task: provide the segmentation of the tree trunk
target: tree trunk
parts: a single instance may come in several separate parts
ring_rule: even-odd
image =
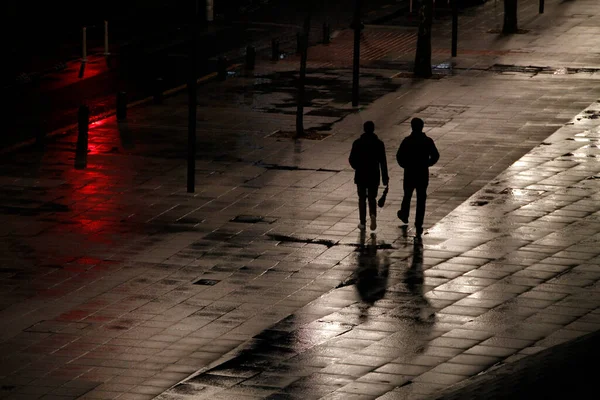
[[[303,32],[301,36],[301,51],[300,70],[298,82],[297,104],[296,121],[296,137],[301,137],[304,133],[303,117],[305,100],[305,86],[307,63],[307,55],[309,39],[310,26],[312,11],[312,2],[309,2],[307,14],[304,21]]]
[[[517,20],[517,0],[504,0],[504,21],[502,33],[506,34],[510,34],[517,33],[518,29]]]
[[[433,0],[420,0],[420,5],[418,14],[420,19],[418,33],[414,72],[415,76],[424,78],[428,78],[432,76],[431,59],[431,33],[433,17]]]

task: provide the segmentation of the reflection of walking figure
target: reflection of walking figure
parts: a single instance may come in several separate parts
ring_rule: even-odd
[[[419,324],[422,331],[422,337],[426,337],[435,323],[435,314],[432,309],[430,304],[424,295],[424,283],[423,260],[423,244],[419,241],[413,242],[413,258],[410,267],[405,273],[403,281],[410,293],[413,297],[413,301],[416,306],[415,311],[416,312],[415,319]],[[422,352],[425,348],[419,345],[416,352]]]
[[[389,273],[389,260],[385,253],[380,256],[377,252],[377,238],[375,233],[371,233],[371,239],[369,244],[365,247],[365,236],[364,231],[361,231],[358,264],[355,272],[356,284],[356,288],[360,296],[366,307],[362,311],[360,317],[362,321],[366,318],[368,309],[377,301],[383,298],[386,292]]]
[[[368,121],[364,123],[364,132],[359,139],[354,141],[349,158],[349,163],[355,171],[354,181],[357,187],[359,202],[359,229],[364,230],[366,225],[366,203],[368,198],[369,213],[371,221],[370,230],[376,230],[377,194],[381,179],[386,187],[389,181],[384,143],[380,140],[374,132],[375,127],[373,121]]]
[[[404,193],[401,208],[398,212],[398,217],[404,224],[408,224],[411,200],[413,191],[416,189],[417,202],[415,224],[417,236],[421,235],[423,231],[423,224],[426,205],[427,189],[429,181],[429,167],[434,165],[439,160],[439,153],[432,139],[427,136],[423,131],[424,122],[419,118],[412,118],[411,123],[412,131],[410,135],[403,140],[397,152],[396,158],[398,163],[404,170],[404,180],[403,185]]]

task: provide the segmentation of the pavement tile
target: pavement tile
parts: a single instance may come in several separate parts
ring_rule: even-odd
[[[357,378],[363,375],[372,370],[374,370],[372,366],[357,365],[336,363],[328,366],[322,369],[320,373],[324,374],[341,375],[355,377]]]
[[[428,365],[409,364],[395,363],[386,363],[386,364],[376,369],[375,372],[379,373],[390,374],[405,376],[409,377],[418,375],[432,368]],[[431,361],[437,362],[441,362],[437,359]],[[400,386],[402,384],[396,384],[396,386]]]
[[[442,385],[450,385],[461,381],[466,378],[464,375],[460,375],[428,371],[414,379],[413,382],[418,383],[432,383]]]
[[[441,373],[457,375],[461,375],[470,376],[475,375],[487,369],[487,367],[483,365],[469,365],[456,363],[446,362],[435,367],[430,371],[436,373]]]

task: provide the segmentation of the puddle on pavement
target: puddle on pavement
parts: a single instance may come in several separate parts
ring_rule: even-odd
[[[199,101],[199,105],[212,106],[223,104],[235,105],[242,108],[247,107],[260,112],[292,115],[296,114],[298,83],[298,73],[295,69],[288,71],[281,71],[253,77],[239,77],[218,88],[213,94],[208,93],[203,95]],[[352,74],[345,69],[335,70],[328,68],[308,68],[305,86],[305,115],[331,118],[335,121],[320,122],[316,130],[331,130],[332,125],[355,111],[351,108],[340,108],[351,101]],[[396,91],[401,86],[400,82],[381,75],[364,71],[361,75],[361,91],[360,96],[362,104],[369,104],[386,94]]]
[[[337,173],[342,172],[342,170],[338,170],[322,168],[309,168],[294,166],[275,164],[270,163],[266,163],[259,161],[253,164],[255,165],[269,170],[293,171],[305,171],[326,172],[330,172]]]
[[[533,74],[534,75],[540,74],[567,75],[583,73],[593,74],[600,72],[600,68],[583,68],[561,67],[537,66],[524,66],[500,64],[494,64],[489,70],[501,73],[510,72]]]

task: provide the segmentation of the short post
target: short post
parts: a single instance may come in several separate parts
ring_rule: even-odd
[[[78,112],[78,132],[76,148],[75,163],[75,169],[82,169],[86,168],[87,164],[88,141],[89,119],[89,109],[87,105],[80,105]]]
[[[224,81],[226,80],[227,72],[227,61],[225,57],[221,56],[220,56],[217,61],[217,68],[218,80],[220,81]]]
[[[540,0],[539,3],[539,12],[540,14],[544,13],[544,0]]]
[[[79,71],[78,76],[79,78],[83,78],[85,70],[86,62],[82,60]]]
[[[302,52],[302,36],[300,32],[297,32],[296,37],[297,44],[296,53],[298,54]]]
[[[272,61],[278,61],[279,59],[280,54],[279,47],[279,40],[274,38],[272,40],[272,58],[271,56]]]
[[[329,44],[330,42],[330,26],[326,21],[323,25],[323,43],[325,44]]]
[[[109,53],[108,34],[108,21],[105,20],[104,23],[104,56],[107,56],[111,53]]]
[[[156,78],[156,79],[154,83],[153,100],[154,104],[162,104],[163,102],[163,86],[164,88],[163,79],[160,77]]]
[[[255,48],[252,46],[247,46],[246,51],[246,61],[245,66],[246,70],[254,70],[255,66],[255,62],[256,54]]]
[[[86,36],[87,36],[86,32],[87,28],[85,27],[83,27],[83,36],[82,55],[82,62],[87,62],[87,40]]]
[[[126,92],[122,91],[117,93],[116,106],[116,115],[117,121],[121,122],[126,120],[127,108],[127,103]]]

